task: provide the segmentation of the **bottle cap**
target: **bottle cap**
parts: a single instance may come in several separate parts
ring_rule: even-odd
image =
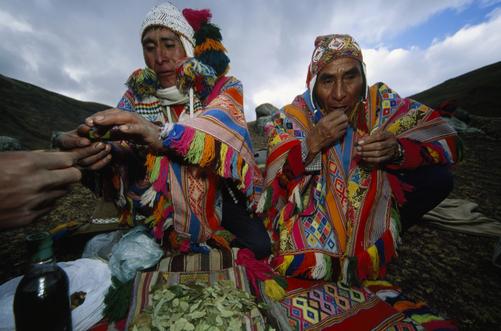
[[[26,240],[28,245],[28,249],[31,254],[32,258],[32,262],[39,262],[48,260],[53,257],[53,242],[51,234],[48,232],[38,232],[26,236]]]

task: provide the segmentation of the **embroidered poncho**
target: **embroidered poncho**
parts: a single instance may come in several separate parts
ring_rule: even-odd
[[[222,77],[217,80],[211,92],[202,102],[195,98],[195,109],[194,118],[190,118],[185,110],[189,105],[173,106],[168,110],[155,95],[145,95],[129,89],[118,104],[119,109],[136,112],[150,121],[162,125],[168,120],[165,112],[169,111],[175,123],[163,141],[163,145],[170,151],[167,155],[159,155],[147,154],[134,150],[116,173],[114,180],[119,195],[117,200],[122,208],[122,220],[132,225],[140,219],[154,230],[155,237],[162,238],[165,230],[172,225],[174,230],[172,241],[195,243],[202,243],[211,238],[221,241],[217,235],[221,228],[221,217],[217,207],[221,179],[233,180],[247,199],[249,209],[254,208],[259,195],[262,178],[254,159],[251,141],[244,116],[242,88],[240,81],[233,77]]]
[[[452,164],[458,159],[457,138],[455,131],[431,109],[415,101],[402,98],[382,82],[370,87],[367,103],[360,103],[355,128],[350,127],[343,139],[321,153],[321,169],[319,173],[306,172],[301,157],[301,144],[315,124],[309,90],[297,97],[292,104],[284,107],[267,127],[269,137],[267,168],[264,185],[265,189],[259,207],[265,210],[266,221],[276,244],[272,265],[283,275],[327,280],[340,278],[349,283],[382,275],[386,265],[396,253],[400,227],[397,202],[402,202],[404,185],[387,171],[390,167],[411,169],[426,164]],[[358,138],[372,132],[377,127],[394,133],[404,148],[405,158],[400,164],[379,169],[366,167],[354,155],[354,145]]]

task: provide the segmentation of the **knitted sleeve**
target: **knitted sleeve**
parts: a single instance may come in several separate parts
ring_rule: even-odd
[[[268,123],[265,128],[268,139],[268,155],[266,163],[266,171],[264,185],[264,190],[258,208],[258,212],[262,213],[266,212],[272,218],[274,212],[280,209],[299,182],[305,176],[305,167],[303,162],[301,142],[305,139],[305,134],[298,126],[293,119],[289,118],[283,109],[274,115],[271,122]]]
[[[125,111],[134,112],[134,95],[131,89],[128,89],[123,95],[119,102],[118,103],[116,108],[120,109]]]

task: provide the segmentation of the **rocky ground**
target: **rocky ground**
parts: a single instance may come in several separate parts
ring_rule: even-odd
[[[440,314],[456,321],[461,330],[501,330],[501,269],[494,267],[491,261],[493,249],[497,239],[472,236],[438,229],[424,223],[410,228],[403,236],[403,243],[399,251],[399,259],[390,266],[388,272],[388,279],[401,287],[413,300],[424,300]],[[473,117],[472,125],[482,128],[487,134],[468,134],[462,135],[465,147],[465,160],[454,169],[456,181],[451,197],[470,200],[480,204],[480,210],[486,215],[501,221],[501,118],[491,118]],[[32,225],[21,229],[0,232],[0,283],[22,273],[27,256],[23,241],[26,234],[32,231],[50,229],[58,224],[72,220],[84,221],[88,220],[94,207],[95,200],[91,193],[79,186],[75,186],[71,194],[60,201],[56,209],[43,219]],[[59,260],[69,260],[77,258],[81,252],[86,238],[80,237],[66,242],[63,248],[59,243],[56,253]]]

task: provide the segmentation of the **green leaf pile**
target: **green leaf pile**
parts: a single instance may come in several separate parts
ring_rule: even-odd
[[[244,315],[253,309],[258,307],[253,298],[249,293],[235,288],[232,282],[228,280],[216,282],[212,287],[201,283],[186,285],[161,286],[152,292],[152,306],[147,308],[137,317],[132,328],[133,331],[156,330],[185,330],[189,331],[244,330]]]

